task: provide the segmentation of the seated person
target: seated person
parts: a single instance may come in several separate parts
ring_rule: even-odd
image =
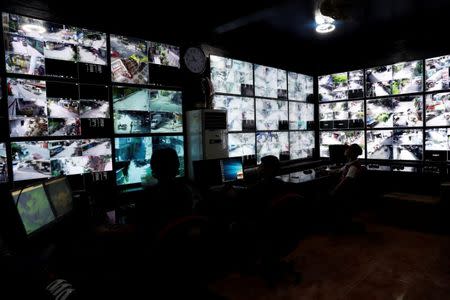
[[[364,168],[361,164],[358,158],[363,153],[362,148],[356,144],[352,144],[345,150],[344,154],[349,162],[339,170],[340,174],[340,179],[338,183],[331,192],[331,196],[338,196],[348,192],[351,193],[351,188],[355,188],[350,186],[352,182],[356,179],[360,177],[364,170]]]
[[[146,189],[143,198],[136,201],[136,212],[138,231],[148,233],[155,235],[168,224],[172,221],[182,217],[192,215],[194,206],[196,201],[192,188],[186,184],[175,179],[179,171],[180,164],[178,156],[175,150],[171,148],[163,148],[155,151],[152,156],[150,161],[153,176],[157,179],[157,184]]]

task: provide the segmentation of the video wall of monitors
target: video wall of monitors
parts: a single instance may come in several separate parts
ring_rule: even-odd
[[[153,179],[150,166],[150,161],[153,151],[162,148],[172,148],[177,152],[180,162],[180,171],[178,176],[184,176],[184,141],[183,136],[155,136],[151,137],[121,137],[115,139],[115,145],[116,183],[119,185],[124,185],[151,181]]]
[[[152,151],[160,147],[170,146],[176,149],[182,166],[180,176],[184,176],[184,155],[182,86],[178,79],[171,78],[180,76],[180,47],[137,38],[105,33],[8,13],[2,13],[2,18],[5,66],[1,76],[6,84],[5,90],[7,94],[1,101],[5,108],[5,125],[9,125],[4,134],[8,140],[0,142],[0,182],[17,182],[61,176],[105,172],[116,173],[118,185],[143,182],[138,180],[140,167],[150,170],[149,161]],[[147,153],[149,157],[142,158],[142,153],[129,152],[127,156],[115,154],[114,149],[122,149],[122,138],[150,142]],[[235,64],[233,71],[244,72]],[[253,70],[251,65],[251,81],[253,81]]]
[[[211,55],[210,60],[211,79],[215,93],[212,105],[213,109],[227,110],[229,157],[243,156],[245,161],[249,156],[253,156],[258,163],[264,155],[274,155],[284,160],[312,158],[315,152],[315,125],[314,84],[313,77],[272,67],[244,62],[239,60]]]
[[[427,59],[404,62],[357,71],[333,74],[319,77],[319,100],[320,155],[324,157],[328,156],[327,146],[331,144],[351,144],[354,139],[348,140],[348,136],[356,137],[355,132],[362,132],[362,138],[358,138],[358,144],[365,145],[366,150],[365,158],[376,160],[423,161],[450,161],[449,151],[450,107],[449,77],[450,55]],[[353,96],[364,100],[352,100]],[[353,93],[348,92],[351,85]],[[355,79],[350,85],[350,78]],[[357,119],[356,126],[352,119]],[[362,131],[355,131],[355,129],[365,129]]]

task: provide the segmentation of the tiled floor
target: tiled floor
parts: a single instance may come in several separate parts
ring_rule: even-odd
[[[274,287],[267,287],[262,279],[256,276],[233,274],[213,284],[210,289],[231,300],[288,299],[324,300],[328,299],[389,300],[441,300],[450,299],[450,236],[442,236],[425,233],[421,233],[377,225],[369,225],[365,235],[342,236],[316,235],[302,241],[297,248],[287,259],[294,262],[297,270],[301,271],[303,279],[297,286],[288,280],[282,281]]]

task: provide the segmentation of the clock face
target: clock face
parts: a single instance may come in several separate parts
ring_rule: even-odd
[[[206,58],[202,50],[198,48],[192,47],[186,50],[184,57],[184,61],[186,66],[191,72],[199,74],[203,72],[205,70],[206,62]]]

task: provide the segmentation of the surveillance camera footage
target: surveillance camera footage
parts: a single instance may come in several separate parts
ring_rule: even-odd
[[[6,50],[6,68],[8,73],[15,73],[41,76],[45,75],[72,78],[78,77],[78,71],[75,63],[81,63],[101,65],[106,65],[106,34],[63,24],[59,24],[13,14],[3,13],[3,26]]]
[[[213,109],[227,110],[227,115],[228,131],[255,131],[254,98],[233,96],[215,95],[213,101]]]
[[[175,46],[154,42],[148,42],[148,54],[149,62],[153,64],[176,67],[179,68],[180,66],[180,48]]]
[[[150,161],[153,151],[159,148],[169,147],[175,149],[178,155],[180,162],[180,167],[179,176],[184,176],[184,151],[183,136],[156,136],[153,137],[115,138],[115,153],[116,175],[116,180],[118,185],[123,185],[139,183],[148,183],[153,181],[150,165]]]
[[[180,91],[160,90],[154,90],[130,87],[118,87],[114,86],[113,91],[114,126],[116,134],[143,133],[180,133],[183,131],[182,106],[182,95]]]
[[[289,130],[308,130],[314,129],[314,104],[310,103],[297,102],[291,101],[293,102],[289,102]]]
[[[428,151],[450,151],[450,128],[436,128],[434,129],[427,129],[425,132],[425,150]]]
[[[148,46],[146,41],[117,35],[110,35],[111,55],[111,67],[112,81],[120,83],[146,84],[149,82],[148,57]]]
[[[331,101],[345,100],[359,98],[363,98],[363,79],[363,70],[356,70],[356,71],[337,73],[323,76],[319,76],[319,93],[320,101],[324,102]]]
[[[347,101],[343,102],[323,103],[319,105],[319,120],[321,129],[339,129],[360,128],[364,128],[364,104],[362,100],[360,101]]]
[[[8,163],[7,158],[6,147],[5,143],[0,143],[0,183],[3,183],[8,181]]]
[[[237,157],[244,156],[255,155],[255,133],[229,133],[228,136],[228,149],[229,157]]]
[[[436,93],[434,94],[430,94],[426,95],[426,126],[450,126],[450,93]]]
[[[425,69],[426,87],[426,91],[434,91],[445,90],[449,89],[449,81],[450,59],[450,55],[445,55],[447,56],[443,56],[427,59],[425,61]]]
[[[92,85],[80,85],[80,118],[85,119],[110,119],[110,107],[108,93],[108,86]]]
[[[289,154],[289,141],[288,132],[256,132],[257,148],[257,162],[260,163],[262,157],[269,155],[277,156],[281,161],[284,156]]]
[[[253,73],[253,64],[233,59],[210,55],[211,80],[213,84],[214,90],[217,93],[222,93],[246,96],[254,96]]]
[[[398,160],[422,160],[423,154],[423,130],[415,129],[409,129],[407,130],[394,130],[393,139],[393,153],[394,151],[393,159]]]
[[[345,145],[358,144],[364,151],[365,147],[365,142],[364,131],[325,131],[320,133],[320,157],[329,157],[329,145]]]
[[[85,139],[83,140],[66,140],[44,141],[15,142],[11,144],[13,163],[13,173],[14,181],[18,181],[42,178],[48,178],[53,176],[74,175],[97,172],[112,171],[112,156],[111,143],[110,139]]]
[[[312,102],[314,92],[313,77],[305,75],[292,72],[288,72],[288,96],[289,100],[305,101]]]
[[[393,130],[374,130],[372,131],[367,131],[366,135],[367,143],[367,158],[372,159],[389,160],[393,159]]]
[[[286,130],[289,128],[288,121],[288,102],[281,100],[276,100],[256,99],[256,130]]]
[[[315,135],[313,131],[305,131],[303,132],[289,132],[290,148],[289,146],[290,159],[301,159],[313,157],[314,153],[315,145]]]
[[[272,98],[277,99],[287,99],[287,77],[286,71],[270,67],[259,65],[255,65],[255,96],[260,97]]]

